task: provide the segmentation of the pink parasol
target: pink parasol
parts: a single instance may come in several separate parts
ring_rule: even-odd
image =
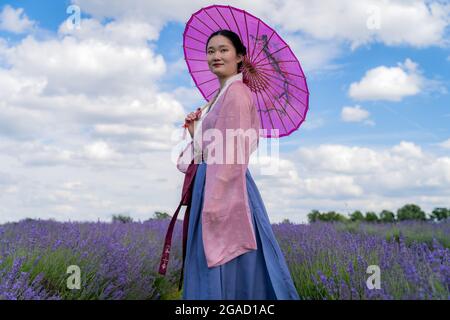
[[[191,75],[196,85],[206,100],[210,101],[221,87],[216,75],[209,70],[206,54],[206,42],[210,34],[221,29],[231,30],[240,36],[241,40],[247,49],[247,54],[244,58],[242,71],[244,83],[249,87],[252,92],[254,101],[260,115],[261,129],[266,129],[261,136],[270,138],[287,136],[298,128],[305,119],[308,109],[309,93],[305,76],[298,60],[284,40],[271,28],[258,18],[243,10],[229,6],[219,5],[213,5],[201,9],[192,15],[187,23],[183,36],[184,55]],[[279,129],[278,135],[270,129]]]

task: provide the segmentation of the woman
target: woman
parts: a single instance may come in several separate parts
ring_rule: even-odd
[[[193,141],[190,145],[199,164],[195,173],[193,185],[188,227],[186,255],[184,260],[183,299],[215,299],[220,300],[249,299],[254,300],[299,299],[298,295],[283,255],[272,230],[268,216],[259,192],[248,169],[249,155],[258,147],[260,122],[258,113],[252,99],[251,91],[243,82],[241,70],[246,50],[238,35],[228,30],[221,30],[211,34],[207,42],[206,51],[209,68],[218,78],[220,85],[220,91],[199,118],[197,112],[190,112],[186,118],[188,129]],[[238,143],[234,143],[234,137],[226,134],[233,129],[244,129],[249,135],[238,134]],[[207,132],[215,136],[214,143],[205,144]],[[223,152],[218,152],[219,147],[223,147]]]

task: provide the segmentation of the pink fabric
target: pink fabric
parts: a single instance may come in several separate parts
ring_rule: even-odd
[[[236,80],[228,87],[215,106],[207,115],[202,122],[201,135],[195,136],[186,151],[194,154],[196,164],[201,161],[202,154],[207,164],[204,199],[202,215],[202,227],[203,243],[208,267],[215,267],[221,265],[246,252],[257,249],[255,233],[253,227],[246,186],[246,173],[250,156],[258,148],[260,121],[259,116],[249,88],[240,80]],[[216,128],[222,134],[223,154],[217,153],[216,147],[218,142],[215,137],[209,138],[206,134],[206,130]],[[226,129],[244,129],[237,137],[238,142]],[[183,173],[182,166],[177,166]],[[213,162],[215,156],[217,163]]]

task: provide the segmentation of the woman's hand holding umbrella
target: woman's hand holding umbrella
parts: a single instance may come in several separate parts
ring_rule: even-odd
[[[187,115],[185,119],[185,122],[183,126],[184,128],[188,128],[190,134],[192,138],[194,134],[194,121],[200,119],[202,111],[200,107],[194,112],[192,112]]]
[[[190,134],[192,138],[194,134],[194,121],[196,121],[200,119],[203,111],[204,110],[210,106],[216,99],[218,95],[218,93],[212,100],[202,107],[198,107],[195,111],[188,114],[185,119],[185,122],[182,127],[184,128],[188,128]]]

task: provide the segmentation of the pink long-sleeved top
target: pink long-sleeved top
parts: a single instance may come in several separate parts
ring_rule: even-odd
[[[235,77],[232,82],[219,97],[211,111],[206,114],[201,123],[201,131],[196,131],[193,140],[188,146],[193,155],[195,163],[200,163],[202,159],[207,163],[202,214],[202,232],[204,249],[208,267],[215,267],[223,264],[242,254],[257,249],[256,239],[250,210],[246,185],[246,174],[250,156],[258,148],[260,123],[259,116],[250,90],[243,82],[241,77]],[[185,173],[182,166],[178,166],[179,170]],[[216,129],[208,134],[208,129]],[[235,132],[234,136],[230,130]]]

